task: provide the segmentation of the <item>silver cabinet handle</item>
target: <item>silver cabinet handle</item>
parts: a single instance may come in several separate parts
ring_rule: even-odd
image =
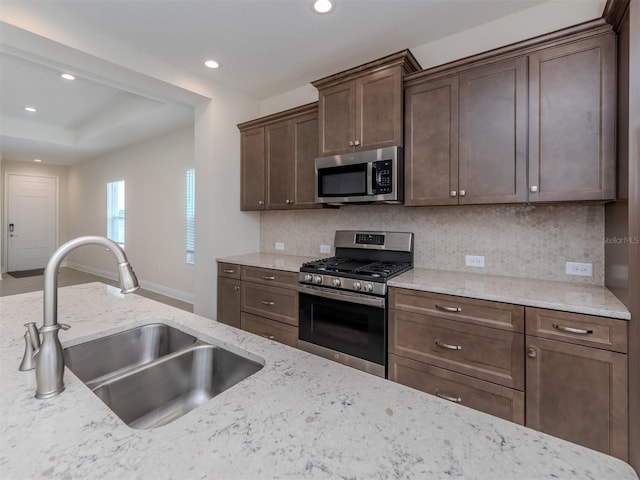
[[[261,277],[265,280],[274,280],[277,278],[274,276],[270,276],[266,275]]]
[[[463,348],[459,345],[453,345],[442,342],[436,339],[435,342],[436,345],[442,348],[448,349],[451,350],[460,350]]]
[[[593,332],[593,330],[589,329],[581,329],[570,327],[565,326],[554,323],[553,325],[552,323],[553,328],[557,329],[557,330],[569,333],[580,334],[585,335],[594,333]]]
[[[356,140],[353,142],[354,146],[360,146],[361,142],[358,140]]]
[[[258,206],[259,205],[261,206],[265,204],[265,202],[261,200],[259,200],[258,202]]]
[[[537,351],[535,347],[531,346],[529,346],[527,350],[527,356],[531,358],[536,358],[537,356]]]
[[[262,300],[261,303],[265,305],[271,306],[275,305],[275,302],[273,301]]]
[[[461,403],[462,401],[461,397],[456,397],[445,395],[441,393],[440,393],[438,389],[435,390],[435,395],[443,399],[456,403]]]
[[[350,141],[349,144],[350,146],[354,146],[354,142],[352,141]]]
[[[292,200],[286,199],[285,202],[287,204],[293,204],[294,202]]]
[[[234,286],[234,290],[236,291],[240,291],[240,287],[238,286]]]
[[[534,185],[530,186],[530,191],[531,193],[535,193],[538,192],[538,186]]]
[[[462,308],[460,307],[451,307],[438,304],[436,304],[435,307],[440,310],[448,312],[452,312],[456,313],[458,312],[462,312]]]
[[[226,273],[235,273],[235,270],[233,269],[223,269],[223,272]]]
[[[275,336],[267,333],[263,333],[262,335],[261,333],[261,336],[268,339],[273,340],[275,339]]]
[[[457,191],[453,190],[450,192],[450,196],[452,197],[456,197],[457,195]]]
[[[460,196],[464,196],[466,195],[466,191],[464,190],[460,190],[459,194]]]

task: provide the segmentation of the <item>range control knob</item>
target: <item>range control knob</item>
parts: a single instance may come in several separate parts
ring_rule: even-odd
[[[366,283],[364,286],[365,291],[368,292],[372,292],[373,290],[373,285],[370,283]]]
[[[356,280],[353,284],[353,289],[357,290],[361,290],[362,289],[362,285],[361,282],[357,281]]]
[[[311,274],[305,274],[304,277],[304,282],[311,283],[313,280],[313,275]]]
[[[322,284],[322,276],[318,275],[314,275],[313,278],[314,283],[318,284]]]
[[[341,285],[341,280],[338,278],[334,278],[332,281],[332,285],[335,287],[340,287]]]

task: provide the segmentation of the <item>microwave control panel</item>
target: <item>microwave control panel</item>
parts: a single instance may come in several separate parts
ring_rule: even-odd
[[[373,188],[374,194],[383,194],[392,193],[393,190],[392,185],[392,167],[392,161],[390,160],[375,161],[375,174],[373,180]]]

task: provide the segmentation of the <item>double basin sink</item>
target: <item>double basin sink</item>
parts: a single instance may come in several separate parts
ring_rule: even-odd
[[[216,345],[208,344],[181,330],[162,323],[154,323],[100,338],[64,349],[65,364],[79,378],[122,420],[132,428],[141,429],[155,428],[170,423],[260,370],[261,364]]]

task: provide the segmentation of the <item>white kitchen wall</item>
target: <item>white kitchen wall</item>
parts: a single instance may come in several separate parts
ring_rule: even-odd
[[[5,213],[4,202],[4,184],[7,173],[13,173],[29,175],[42,176],[58,177],[59,199],[58,226],[58,236],[59,244],[63,243],[68,240],[68,209],[66,200],[68,188],[68,166],[49,165],[45,163],[23,162],[3,160],[1,164],[1,169],[3,188],[2,192],[1,225],[5,225],[4,217]],[[2,271],[6,271],[6,248],[2,248]]]
[[[186,251],[185,242],[186,229],[185,208],[185,170],[194,165],[194,138],[193,127],[188,127],[69,167],[69,182],[68,192],[69,220],[68,233],[71,238],[83,235],[106,235],[106,182],[125,180],[126,217],[125,230],[125,250],[141,282],[143,287],[187,301],[193,301],[193,266],[185,262]],[[105,249],[97,246],[87,246],[73,252],[68,258],[69,265],[82,270],[114,278],[117,274],[115,257]]]
[[[438,269],[602,285],[604,281],[604,205],[567,204],[538,206],[526,205],[430,207],[413,207],[378,205],[360,206],[344,206],[338,209],[263,212],[261,219],[261,251],[268,253],[284,253],[275,251],[275,242],[284,242],[286,254],[310,256],[320,258],[328,256],[319,251],[320,244],[333,246],[335,230],[367,229],[377,231],[407,231],[415,233],[415,267]],[[593,264],[593,277],[566,276],[565,265],[567,261]],[[465,255],[481,255],[485,257],[485,268],[465,267]]]

